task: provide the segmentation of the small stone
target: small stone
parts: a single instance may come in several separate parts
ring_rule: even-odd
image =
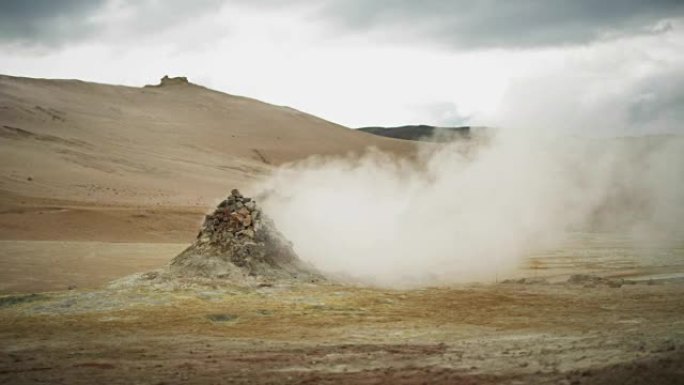
[[[237,319],[237,316],[232,315],[228,314],[208,314],[210,315],[206,315],[206,318],[213,322],[227,322],[232,321]]]
[[[255,234],[253,230],[251,229],[246,229],[239,232],[238,235],[242,235],[247,237],[250,238],[254,238]]]
[[[230,216],[229,228],[234,229],[232,230],[237,230],[241,228],[243,220],[243,216],[237,212],[233,212]]]
[[[252,219],[251,215],[247,214],[243,219],[242,224],[244,225],[242,226],[249,227],[252,223]]]
[[[151,280],[156,278],[160,275],[158,274],[160,273],[152,271],[154,272],[149,272],[142,274],[142,278],[147,280]]]
[[[232,189],[231,191],[231,195],[234,197],[239,198],[237,197],[241,198],[242,196],[242,194],[240,193],[238,189]]]

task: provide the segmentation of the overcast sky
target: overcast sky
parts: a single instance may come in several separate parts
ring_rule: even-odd
[[[257,98],[275,104],[290,106],[351,127],[422,123],[440,125],[478,124],[596,134],[684,133],[684,1],[636,0],[483,0],[222,0],[60,0],[1,0],[0,5],[0,73],[21,76],[77,79],[137,86],[157,82],[163,74],[188,76],[191,81],[225,92]]]

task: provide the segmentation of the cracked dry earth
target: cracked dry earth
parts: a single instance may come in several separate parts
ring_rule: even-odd
[[[298,283],[251,289],[232,287],[181,289],[131,288],[5,296],[0,303],[0,384],[90,384],[95,383],[124,384],[227,383],[272,384],[414,384],[684,384],[684,283],[677,281],[650,284],[588,287],[568,284],[492,284],[396,291],[327,284],[310,285]]]

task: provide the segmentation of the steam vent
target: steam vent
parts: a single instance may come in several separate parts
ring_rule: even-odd
[[[228,197],[220,203],[212,214],[207,215],[194,243],[173,259],[170,266],[172,273],[183,276],[196,277],[224,278],[228,279],[249,276],[277,279],[293,279],[318,280],[322,277],[311,267],[301,261],[295,253],[290,242],[276,229],[273,221],[264,215],[253,199],[244,196],[235,188]]]

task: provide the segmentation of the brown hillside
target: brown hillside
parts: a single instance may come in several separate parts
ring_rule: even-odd
[[[78,223],[80,206],[95,207],[174,207],[175,212],[191,206],[193,212],[204,211],[234,186],[240,186],[249,192],[249,184],[276,165],[318,154],[331,155],[362,151],[371,146],[402,154],[412,152],[412,144],[359,132],[292,109],[215,91],[178,79],[168,79],[158,86],[138,88],[90,83],[74,80],[50,80],[0,76],[0,201],[2,208],[0,237],[10,239],[23,236],[45,238],[37,235],[41,226],[62,228],[47,239],[63,238],[63,234],[77,231],[66,238],[89,238]],[[120,222],[119,212],[110,208],[105,216],[100,212],[88,221],[95,227],[108,221]],[[148,229],[168,226],[149,223]],[[138,232],[124,238],[138,239]]]

